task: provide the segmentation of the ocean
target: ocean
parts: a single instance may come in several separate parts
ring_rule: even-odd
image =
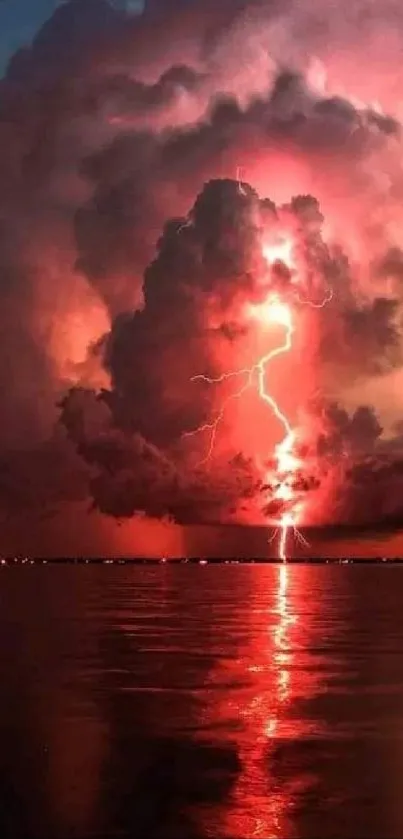
[[[33,566],[3,567],[0,572],[0,680],[1,684],[0,745],[0,835],[2,839],[208,839],[360,839],[403,838],[403,567],[386,565],[169,565],[154,566]]]

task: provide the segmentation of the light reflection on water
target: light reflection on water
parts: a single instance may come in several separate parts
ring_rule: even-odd
[[[6,568],[0,579],[0,671],[2,703],[0,718],[0,835],[28,839],[127,839],[142,835],[152,839],[313,839],[401,838],[403,834],[403,568],[270,566],[168,567],[154,568]]]
[[[277,584],[273,609],[274,621],[272,628],[268,628],[267,637],[263,634],[262,648],[258,647],[252,652],[256,662],[249,665],[249,672],[253,675],[255,695],[247,708],[239,708],[239,713],[245,721],[248,732],[246,741],[250,745],[246,749],[238,782],[235,790],[233,810],[228,813],[228,834],[237,837],[278,837],[284,834],[286,817],[290,804],[288,790],[273,789],[269,796],[267,788],[267,760],[271,742],[282,735],[282,727],[287,706],[292,702],[292,666],[294,655],[289,636],[290,627],[296,624],[298,616],[292,613],[287,597],[289,579],[289,568],[283,564],[277,567]]]
[[[246,645],[232,662],[232,678],[233,690],[224,697],[222,708],[211,706],[215,715],[225,718],[236,716],[242,723],[237,745],[241,768],[231,796],[231,806],[226,808],[220,832],[235,839],[242,839],[247,836],[269,839],[290,835],[291,828],[289,814],[292,803],[292,791],[289,786],[270,782],[270,752],[279,739],[301,737],[307,733],[307,721],[291,715],[294,693],[307,696],[314,688],[309,667],[299,667],[299,653],[307,639],[311,618],[311,609],[307,609],[310,591],[302,591],[295,579],[291,601],[289,592],[292,567],[282,564],[272,569],[269,576],[262,579],[268,584],[265,591],[259,574],[249,596],[250,628]],[[298,608],[300,598],[304,596],[305,620],[301,627]],[[243,685],[240,690],[235,689],[237,684]]]

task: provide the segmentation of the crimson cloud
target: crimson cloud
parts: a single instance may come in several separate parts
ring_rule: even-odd
[[[297,319],[293,353],[273,367],[273,388],[294,419],[303,466],[295,476],[295,490],[306,498],[306,524],[394,520],[401,513],[402,449],[400,407],[395,395],[402,382],[402,255],[399,236],[402,212],[401,113],[396,91],[401,72],[394,30],[403,12],[394,2],[379,5],[384,42],[377,35],[377,4],[351,3],[330,10],[326,21],[313,3],[215,2],[152,2],[141,16],[118,10],[104,0],[71,0],[58,8],[31,45],[14,56],[0,85],[0,236],[2,355],[0,378],[2,388],[0,489],[4,514],[20,513],[22,509],[53,509],[83,499],[106,515],[120,519],[140,514],[187,523],[232,521],[261,522],[274,511],[263,470],[279,437],[275,419],[247,393],[244,401],[232,399],[233,381],[211,387],[192,378],[198,374],[215,378],[253,364],[263,338],[244,313],[274,291],[291,303]],[[261,247],[280,233],[292,242],[292,263],[280,253],[268,270]],[[212,424],[229,398],[210,464],[202,462],[209,434],[192,432]],[[359,55],[373,57],[365,74],[348,70]],[[330,289],[332,294],[325,306],[316,305]]]

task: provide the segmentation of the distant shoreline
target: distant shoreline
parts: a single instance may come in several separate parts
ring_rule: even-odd
[[[374,564],[403,565],[403,557],[346,557],[340,558],[334,557],[320,558],[290,558],[284,562],[275,558],[244,558],[232,559],[195,557],[191,558],[145,558],[141,557],[117,558],[98,557],[92,558],[68,557],[43,558],[39,557],[5,557],[0,560],[0,567],[7,567],[19,565],[45,565],[49,564],[58,565],[64,564],[73,565],[181,565],[305,565],[345,565]]]

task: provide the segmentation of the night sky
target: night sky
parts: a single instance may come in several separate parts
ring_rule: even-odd
[[[10,57],[17,49],[30,43],[37,30],[52,13],[58,4],[58,0],[32,0],[28,3],[24,0],[1,0],[0,5],[0,70],[3,72]]]
[[[7,0],[0,4],[0,283],[1,387],[0,509],[5,553],[118,554],[281,552],[281,539],[296,526],[309,538],[310,546],[288,541],[290,551],[361,553],[401,552],[399,525],[403,515],[402,307],[403,252],[400,239],[403,187],[401,136],[401,8],[396,2],[344,1],[327,9],[311,0],[277,4],[257,0],[151,0],[141,16],[138,2]],[[278,541],[266,545],[274,528]]]

